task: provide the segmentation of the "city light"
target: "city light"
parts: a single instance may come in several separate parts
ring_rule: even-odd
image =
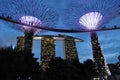
[[[38,19],[38,18],[31,16],[23,16],[19,19],[21,23],[24,23],[30,25],[37,25],[35,26],[40,25],[42,24],[41,20]],[[23,26],[24,29],[26,30],[26,29],[28,30],[31,29],[29,30],[34,29],[35,31],[36,28],[29,27],[27,26]]]
[[[96,29],[99,25],[100,22],[102,18],[103,17],[101,13],[97,12],[90,12],[86,14],[81,17],[80,16],[79,23],[85,27],[90,30],[92,30]]]

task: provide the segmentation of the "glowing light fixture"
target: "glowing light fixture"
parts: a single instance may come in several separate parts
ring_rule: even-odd
[[[31,16],[23,16],[19,19],[20,21],[20,22],[30,25],[35,25],[33,26],[37,25],[41,25],[42,23],[38,18]],[[35,29],[33,27],[23,26],[24,29],[29,29],[27,30]]]
[[[100,22],[102,18],[103,17],[101,13],[97,12],[90,12],[86,14],[81,17],[80,16],[79,23],[85,27],[90,30],[92,30],[96,29],[99,25]]]

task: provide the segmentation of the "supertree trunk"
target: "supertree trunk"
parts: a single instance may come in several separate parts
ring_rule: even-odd
[[[108,73],[107,73],[105,60],[102,52],[101,47],[99,42],[98,37],[96,33],[96,32],[93,31],[90,33],[91,37],[91,41],[93,54],[93,58],[95,63],[96,68],[95,66],[96,73],[98,73],[98,77],[100,77],[100,80],[108,80],[107,77],[108,77]]]
[[[32,53],[33,40],[33,38],[34,32],[32,31],[25,31],[24,33],[25,35],[24,48],[25,51]]]

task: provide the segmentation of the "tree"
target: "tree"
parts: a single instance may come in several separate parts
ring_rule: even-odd
[[[118,57],[119,63],[120,61],[120,54]]]
[[[85,61],[84,62],[84,67],[87,74],[88,72],[88,74],[90,78],[97,77],[98,75],[95,70],[95,63],[92,61],[94,60],[88,59]]]
[[[120,56],[119,54],[118,59],[119,60],[116,64],[117,68],[117,74],[120,74]]]
[[[48,78],[48,79],[45,80],[90,80],[84,71],[83,65],[79,63],[78,62],[77,66],[72,64],[69,62],[60,58],[61,57],[59,57],[52,59],[49,63],[49,67],[46,71],[45,73]]]
[[[0,69],[0,80],[30,80],[28,79],[33,80],[32,77],[33,79],[34,75],[38,73],[39,69],[39,65],[36,58],[32,57],[35,56],[31,53],[29,53],[25,51],[19,51],[16,49],[11,48],[13,47],[10,47],[6,48],[1,48],[0,51],[0,66],[1,64]]]

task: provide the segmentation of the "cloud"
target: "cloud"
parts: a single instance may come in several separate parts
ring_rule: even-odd
[[[116,52],[114,53],[110,53],[106,55],[105,56],[106,59],[108,63],[114,63],[118,61],[117,57],[118,57],[119,54],[120,56],[120,52]]]

